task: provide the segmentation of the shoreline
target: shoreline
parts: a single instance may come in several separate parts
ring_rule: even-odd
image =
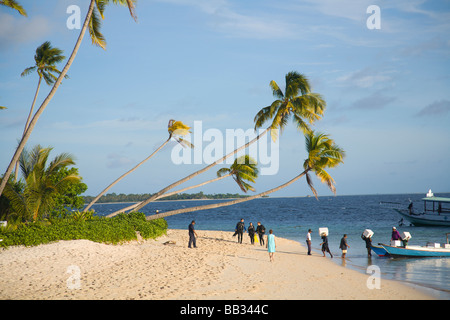
[[[186,230],[168,229],[167,234],[155,240],[134,241],[119,245],[109,245],[83,240],[62,241],[35,247],[13,247],[0,251],[0,299],[30,299],[34,300],[51,299],[75,300],[94,299],[207,300],[321,300],[325,299],[340,300],[393,300],[421,300],[438,299],[421,290],[393,280],[380,279],[380,289],[369,289],[367,285],[369,275],[343,267],[313,251],[312,256],[307,256],[305,247],[297,241],[276,237],[275,261],[271,263],[265,247],[255,244],[238,244],[232,232],[198,230],[197,249],[187,249],[188,235]],[[163,244],[169,241],[175,244]]]

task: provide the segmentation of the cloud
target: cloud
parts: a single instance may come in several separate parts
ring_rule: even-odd
[[[8,14],[0,13],[0,51],[4,51],[12,46],[19,44],[37,40],[42,38],[50,33],[51,29],[49,21],[45,18],[40,16],[36,16],[28,18],[20,17],[15,17]]]
[[[419,111],[416,115],[417,117],[428,116],[433,116],[437,117],[440,116],[444,116],[450,113],[450,101],[448,100],[443,99],[443,100],[433,102]]]
[[[293,25],[275,17],[270,15],[258,16],[256,14],[250,15],[239,13],[232,7],[228,1],[224,0],[158,0],[161,2],[196,7],[204,13],[210,16],[210,24],[213,28],[222,32],[231,37],[254,38],[260,39],[293,37],[295,28]]]
[[[348,74],[338,78],[337,81],[339,84],[347,86],[356,86],[362,88],[369,88],[379,83],[384,83],[388,81],[393,80],[391,74],[396,71],[378,71],[371,68],[364,68],[364,69]]]
[[[378,90],[378,91],[366,97],[362,98],[358,100],[353,103],[352,108],[370,110],[381,109],[383,108],[390,103],[396,100],[396,98],[394,97],[387,96],[383,94],[382,90]]]
[[[113,153],[108,155],[108,159],[107,168],[113,169],[115,168],[126,167],[131,165],[131,164],[135,162],[131,159],[127,157],[116,153]]]

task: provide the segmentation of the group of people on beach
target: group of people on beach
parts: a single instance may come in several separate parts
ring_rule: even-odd
[[[266,242],[264,238],[266,230],[264,226],[258,220],[256,228],[250,221],[248,228],[245,227],[244,219],[242,218],[236,225],[233,237],[237,235],[238,243],[242,244],[243,240],[243,234],[247,231],[250,238],[250,242],[253,246],[258,241],[262,247],[265,243],[267,249],[268,249],[270,261],[274,261],[274,254],[276,250],[275,237],[271,228],[268,233]],[[188,246],[189,248],[196,247],[196,239],[197,235],[195,231],[195,222],[194,219],[188,227],[189,233],[189,241]],[[329,247],[327,234],[323,233],[321,236],[322,241],[320,244],[323,257],[326,257],[326,253],[328,253],[332,259],[333,255],[331,252]],[[342,258],[345,259],[347,251],[350,246],[347,241],[347,234],[344,234],[340,241],[339,249],[342,250]],[[368,237],[361,235],[362,240],[366,242],[366,247],[369,257],[371,257],[371,244],[372,240],[370,236]],[[311,255],[311,236],[312,230],[309,228],[306,237],[307,249],[308,247],[307,255]],[[392,232],[391,240],[401,240],[400,234],[394,226]]]
[[[235,228],[235,232],[232,236],[238,236],[238,243],[242,244],[243,234],[247,231],[250,238],[250,242],[253,246],[258,241],[262,247],[265,243],[267,249],[268,249],[270,261],[274,261],[275,246],[275,237],[272,229],[269,230],[269,234],[267,235],[267,239],[266,243],[264,238],[266,231],[265,227],[264,227],[259,220],[256,227],[250,222],[247,230],[245,226],[243,217],[237,224]]]

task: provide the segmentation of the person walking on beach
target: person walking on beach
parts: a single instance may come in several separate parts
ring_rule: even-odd
[[[274,260],[274,254],[276,250],[275,237],[271,228],[269,231],[269,234],[267,238],[267,244],[266,246],[268,249],[270,261],[273,262]]]
[[[342,251],[342,258],[345,258],[345,256],[347,252],[347,248],[349,248],[350,247],[347,242],[347,234],[344,234],[342,239],[341,240],[340,244],[340,248]]]
[[[322,243],[320,244],[322,247],[323,257],[325,257],[325,252],[327,252],[329,253],[331,258],[333,258],[333,256],[331,252],[330,251],[328,244],[328,239],[326,235],[324,233],[321,238],[322,238]]]
[[[306,237],[306,241],[308,249],[308,253],[306,254],[311,255],[311,235],[312,231],[313,230],[309,229]]]
[[[242,218],[237,224],[235,230],[238,236],[238,243],[241,243],[242,245],[243,234],[245,230],[245,228],[244,219]]]
[[[250,239],[251,244],[253,245],[255,241],[255,229],[252,223],[250,222],[248,229],[248,232]]]
[[[261,246],[264,245],[264,239],[265,229],[264,225],[260,224],[262,223],[258,221],[256,231],[259,237],[260,244]]]
[[[188,227],[189,233],[189,239],[188,248],[192,248],[192,244],[194,248],[197,248],[196,244],[196,240],[197,234],[196,234],[194,226],[195,226],[195,221],[194,219]]]

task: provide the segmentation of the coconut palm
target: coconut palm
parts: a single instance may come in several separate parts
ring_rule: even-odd
[[[65,77],[77,54],[80,47],[86,31],[88,28],[94,32],[99,33],[100,23],[91,23],[91,19],[95,8],[99,12],[103,13],[105,6],[111,2],[115,4],[125,5],[129,8],[131,16],[136,20],[135,11],[134,13],[136,0],[91,0],[87,14],[74,48],[66,64],[48,95],[36,112],[31,121],[25,133],[24,133],[7,169],[0,184],[0,195],[1,195],[10,176],[15,164],[19,157],[39,118],[55,94],[64,77]],[[91,38],[94,36],[91,31]]]
[[[221,180],[230,176],[235,180],[242,191],[247,192],[248,190],[255,191],[255,190],[247,181],[254,183],[258,175],[259,171],[257,167],[256,161],[247,155],[245,155],[235,160],[233,164],[228,168],[223,168],[217,171],[217,177],[215,178],[199,184],[161,195],[157,199],[165,198],[175,194],[177,194],[196,188],[203,186],[207,184]],[[108,217],[112,217],[116,215],[133,209],[137,207],[141,203],[137,203],[130,206],[117,211],[107,216]]]
[[[5,196],[9,199],[16,214],[28,219],[35,221],[52,210],[54,203],[55,195],[64,187],[66,182],[78,182],[82,179],[78,175],[70,174],[62,178],[55,181],[54,177],[59,170],[65,167],[75,164],[73,156],[67,153],[63,153],[57,156],[47,165],[48,158],[52,148],[42,148],[39,144],[30,151],[24,149],[20,157],[20,166],[25,182],[25,187],[23,192],[17,192],[9,182],[5,190]]]
[[[144,163],[154,156],[157,152],[161,150],[172,138],[182,145],[184,147],[188,147],[192,148],[194,147],[188,140],[184,140],[183,136],[186,136],[189,132],[190,127],[189,127],[180,121],[170,120],[168,124],[168,130],[169,136],[167,140],[151,154],[146,158],[131,169],[122,175],[107,187],[98,195],[93,199],[89,205],[84,208],[83,212],[87,212],[95,202],[97,202],[99,198],[115,185],[121,180],[129,174],[133,172]]]
[[[35,65],[27,68],[22,72],[21,76],[23,77],[28,75],[35,71],[36,71],[39,77],[37,88],[34,97],[26,123],[24,129],[24,133],[25,133],[29,125],[32,116],[35,103],[39,92],[42,79],[44,79],[47,85],[52,85],[57,79],[56,75],[61,74],[61,70],[60,72],[55,65],[61,62],[66,58],[62,55],[63,51],[57,48],[53,48],[50,42],[46,41],[36,49],[36,53],[34,57]],[[15,180],[17,181],[18,173],[18,162],[16,162],[15,176]],[[66,74],[64,78],[69,78]]]
[[[273,94],[277,99],[269,106],[264,108],[258,112],[254,119],[255,125],[255,130],[261,127],[267,120],[272,119],[271,125],[252,140],[209,165],[166,187],[156,193],[149,198],[138,205],[134,210],[138,210],[156,199],[169,190],[205,172],[218,164],[222,163],[228,158],[238,153],[257,141],[269,131],[274,140],[277,138],[279,130],[284,128],[291,114],[298,127],[306,133],[311,130],[309,124],[313,123],[321,118],[326,107],[326,104],[320,94],[315,93],[311,93],[310,85],[308,79],[302,74],[295,72],[289,72],[286,76],[286,89],[284,94],[274,80],[270,84]]]
[[[0,5],[6,6],[18,11],[20,15],[27,16],[27,14],[25,10],[23,8],[17,1],[13,0],[0,0]]]
[[[269,128],[273,129],[278,128],[282,132],[291,116],[297,127],[305,133],[311,130],[310,125],[321,118],[326,107],[326,103],[320,94],[312,93],[309,81],[304,75],[294,71],[285,75],[285,92],[282,91],[277,83],[272,80],[270,84],[273,94],[277,99],[270,105],[260,110],[254,118],[255,126],[255,130],[262,127],[265,122],[272,120]],[[276,131],[271,131],[272,138],[276,139]]]
[[[324,169],[335,167],[341,163],[342,163],[346,153],[339,147],[327,135],[321,134],[316,134],[312,131],[311,131],[306,134],[306,149],[308,153],[308,157],[303,164],[304,171],[289,181],[277,187],[253,196],[225,202],[188,208],[174,210],[149,216],[145,219],[152,220],[182,213],[212,209],[236,204],[248,201],[262,197],[280,190],[290,185],[304,176],[308,177],[306,181],[317,198],[317,193],[312,184],[312,182],[309,176],[309,172],[313,171],[320,180],[328,185],[333,193],[336,193],[335,183],[331,176]]]

